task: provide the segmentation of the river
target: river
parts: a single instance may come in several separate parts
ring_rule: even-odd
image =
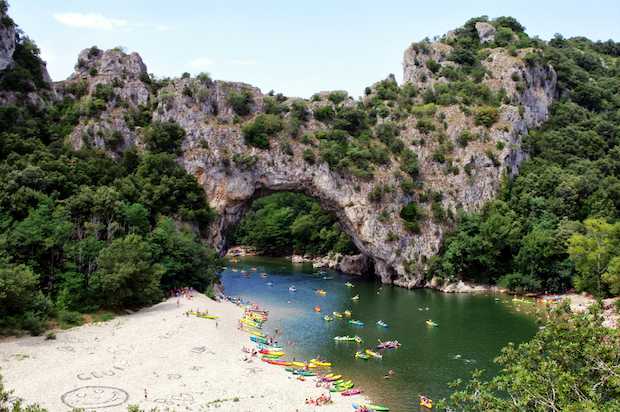
[[[528,314],[524,304],[515,303],[509,296],[486,294],[446,294],[430,290],[409,290],[385,285],[332,271],[321,273],[310,265],[294,265],[285,259],[258,257],[244,257],[234,263],[230,262],[221,275],[226,294],[253,301],[270,311],[269,321],[265,324],[265,331],[272,332],[277,328],[282,335],[279,339],[289,358],[308,359],[317,355],[334,363],[333,370],[353,380],[376,403],[385,404],[395,411],[418,411],[418,395],[424,394],[436,400],[449,396],[451,391],[447,384],[459,378],[466,379],[474,369],[481,368],[492,374],[498,371],[492,360],[508,342],[519,343],[532,337],[537,328],[534,317]],[[402,345],[400,349],[384,351],[383,359],[362,360],[353,358],[357,349],[373,348],[379,340],[398,340]],[[322,317],[335,311],[342,312],[347,309],[351,310],[352,317],[365,323],[364,327],[350,325],[347,318],[325,321]],[[342,335],[359,335],[364,341],[359,347],[354,343],[336,343],[333,338]],[[431,328],[424,322],[430,318],[439,325]],[[387,328],[376,325],[379,319],[389,324]],[[383,378],[390,369],[396,373],[389,379]],[[324,289],[328,294],[320,296],[315,289]],[[296,286],[297,292],[289,292],[290,285]],[[354,288],[346,287],[345,282],[353,282]],[[321,314],[314,311],[314,306],[320,306]],[[359,300],[355,301],[350,298],[359,294]],[[267,277],[260,277],[261,272],[267,273]]]

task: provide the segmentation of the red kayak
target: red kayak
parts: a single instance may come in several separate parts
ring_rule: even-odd
[[[342,397],[343,396],[350,396],[357,395],[362,393],[362,390],[358,388],[354,388],[341,392]]]
[[[267,363],[280,366],[290,366],[290,362],[285,361],[281,360],[276,360],[262,357],[261,360]]]

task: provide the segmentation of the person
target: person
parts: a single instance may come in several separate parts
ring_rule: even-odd
[[[144,399],[146,400],[148,396],[147,395],[147,390],[145,387],[144,392]]]

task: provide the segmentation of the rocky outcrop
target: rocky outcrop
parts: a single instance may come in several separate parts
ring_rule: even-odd
[[[15,25],[9,16],[7,15],[6,10],[0,10],[0,71],[4,70],[12,65],[13,61],[13,55],[16,45],[16,29]]]
[[[433,276],[430,281],[425,284],[424,287],[434,289],[446,293],[483,293],[487,292],[498,293],[505,293],[509,290],[493,285],[476,284],[462,281],[463,280],[451,281],[443,280]]]
[[[420,194],[401,190],[402,176],[399,157],[391,157],[388,163],[375,170],[372,179],[341,173],[322,161],[308,162],[307,152],[317,155],[319,142],[305,142],[300,136],[326,129],[326,125],[311,115],[292,132],[286,128],[277,136],[271,138],[270,148],[266,150],[246,145],[241,126],[264,111],[266,98],[259,89],[246,84],[211,80],[207,77],[172,79],[151,90],[144,65],[137,54],[127,54],[120,50],[101,51],[88,49],[81,53],[75,74],[60,87],[70,94],[71,85],[85,83],[86,93],[80,99],[92,99],[99,84],[112,86],[114,93],[97,116],[83,119],[69,138],[75,149],[87,143],[108,150],[112,156],[130,146],[142,147],[140,128],[127,123],[127,114],[146,107],[153,121],[176,121],[187,132],[178,162],[198,180],[217,216],[210,229],[208,241],[223,253],[227,248],[226,232],[240,220],[254,199],[276,191],[298,191],[318,199],[323,207],[336,215],[342,227],[363,255],[371,259],[376,273],[382,282],[407,287],[420,287],[426,284],[423,276],[430,258],[438,252],[444,235],[450,228],[450,222],[432,219],[431,202],[420,201]],[[418,178],[427,193],[441,193],[440,198],[432,201],[449,215],[455,215],[458,209],[474,211],[496,196],[503,174],[516,174],[524,157],[520,140],[528,130],[546,120],[555,93],[556,75],[551,67],[525,62],[524,56],[530,50],[520,50],[513,56],[504,48],[487,49],[487,57],[481,62],[487,72],[481,82],[494,92],[503,93],[502,103],[497,109],[497,121],[487,127],[476,123],[471,112],[456,104],[433,107],[432,121],[440,128],[441,141],[423,131],[417,114],[406,114],[390,120],[398,123],[400,137],[406,147],[417,154],[420,172]],[[415,43],[406,50],[403,64],[405,82],[413,84],[419,95],[426,90],[448,82],[439,69],[457,64],[448,59],[453,47],[441,42]],[[420,222],[419,231],[409,231],[398,215],[403,206],[415,199],[427,218]],[[441,145],[451,145],[451,170],[434,158]],[[311,112],[331,103],[326,92],[306,102]],[[242,113],[236,112],[231,97],[246,95],[248,103]],[[114,148],[109,147],[109,133],[119,133],[123,140]],[[465,132],[478,137],[465,146],[456,143]],[[348,260],[343,264],[352,270],[364,266],[361,260]],[[385,188],[380,200],[373,200],[371,194],[378,188]],[[280,103],[289,109],[296,99],[281,98]],[[352,107],[365,104],[349,99],[339,104]],[[281,116],[287,125],[293,124],[290,112]],[[374,87],[367,99],[375,97]]]
[[[475,23],[475,28],[478,34],[479,39],[481,43],[492,43],[495,39],[496,29],[491,23],[485,22],[480,21]]]

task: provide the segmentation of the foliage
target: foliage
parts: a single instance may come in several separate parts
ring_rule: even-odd
[[[574,282],[578,291],[594,291],[597,296],[603,297],[609,293],[620,294],[620,222],[611,224],[600,218],[591,218],[584,222],[585,233],[575,233],[568,239],[568,251],[571,259],[575,264],[577,274]]]
[[[231,91],[228,96],[227,100],[230,105],[235,113],[240,116],[245,116],[251,114],[251,107],[253,103],[253,95],[248,89],[242,89],[238,91]]]
[[[608,251],[616,242],[613,228],[620,215],[620,133],[618,113],[620,102],[608,91],[620,89],[618,57],[613,54],[614,48],[582,38],[567,39],[557,36],[547,44],[537,43],[542,51],[531,58],[552,63],[558,75],[558,85],[564,97],[552,105],[550,119],[541,129],[531,131],[524,144],[531,157],[521,165],[519,177],[504,183],[499,200],[491,203],[478,214],[461,214],[456,230],[446,238],[439,257],[430,270],[448,279],[465,277],[482,282],[497,282],[517,291],[563,291],[573,287],[600,295],[618,294],[617,263],[613,260],[615,253],[597,256],[598,252]],[[495,122],[494,105],[483,106],[476,108],[477,123],[489,126]],[[510,19],[500,19],[500,26],[509,28],[521,39],[521,29]],[[462,146],[471,140],[471,134],[463,134],[457,141]],[[466,29],[456,35],[467,39],[473,26],[466,24]],[[488,151],[496,159],[495,153]]]
[[[340,228],[334,216],[322,210],[317,201],[302,194],[286,192],[280,192],[256,200],[231,237],[232,242],[253,246],[261,253],[278,256],[292,253],[316,255],[325,255],[330,252],[353,253],[355,249],[348,237]]]
[[[168,121],[170,122],[155,122],[146,127],[144,131],[144,139],[146,147],[149,151],[156,152],[165,152],[175,154],[179,154],[181,149],[181,144],[186,134],[183,128],[182,128],[176,123]]]
[[[463,386],[459,380],[452,385],[460,390],[451,395],[450,400],[441,404],[439,408],[449,407],[453,410],[474,411],[583,411],[614,411],[620,409],[620,338],[616,331],[610,331],[601,325],[600,309],[595,308],[585,314],[573,315],[566,306],[549,311],[545,324],[531,340],[518,346],[511,344],[503,348],[500,355],[494,361],[502,368],[497,376],[489,380],[484,380],[482,371],[478,370],[473,373],[470,381]]]
[[[262,149],[267,149],[270,147],[269,138],[278,133],[283,129],[283,125],[282,121],[278,116],[270,114],[259,114],[254,120],[247,123],[243,126],[242,131],[244,137],[247,144]]]
[[[490,127],[498,120],[499,116],[498,110],[494,107],[487,106],[483,106],[476,109],[474,114],[475,124],[478,125],[482,125],[486,127]]]
[[[412,201],[402,208],[400,212],[400,217],[403,219],[406,229],[410,231],[418,234],[420,230],[419,226],[419,222],[423,217],[423,212],[419,208],[417,204]]]

